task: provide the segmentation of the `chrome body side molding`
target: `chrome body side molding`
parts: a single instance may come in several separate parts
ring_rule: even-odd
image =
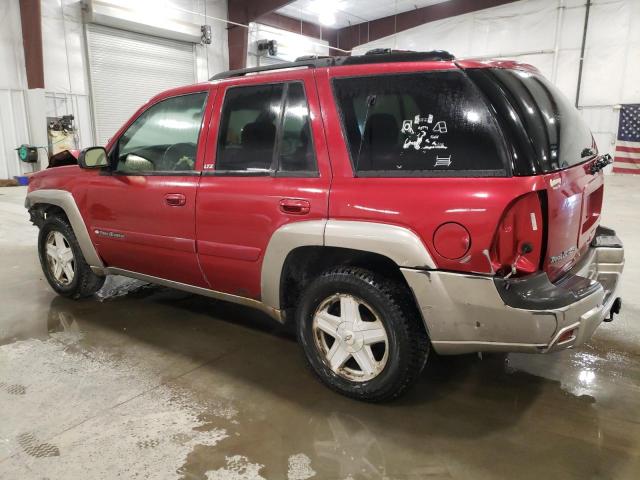
[[[29,209],[38,204],[48,204],[58,206],[64,211],[70,222],[81,249],[84,257],[91,269],[97,274],[104,274],[104,264],[97,253],[89,235],[87,228],[75,201],[71,193],[65,190],[51,189],[34,190],[26,195],[25,207]]]
[[[184,291],[195,294],[201,295],[219,300],[227,301],[238,304],[258,309],[267,314],[279,322],[284,323],[284,318],[280,310],[273,308],[258,300],[253,299],[186,284],[153,276],[114,267],[107,267],[104,271],[108,274],[120,275],[131,278]]]

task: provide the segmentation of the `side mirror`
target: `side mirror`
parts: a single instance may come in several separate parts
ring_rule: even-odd
[[[81,151],[78,161],[80,167],[85,169],[100,168],[108,166],[108,158],[107,153],[104,147],[91,147]]]

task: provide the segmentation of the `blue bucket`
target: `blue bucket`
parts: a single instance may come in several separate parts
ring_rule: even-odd
[[[27,186],[29,183],[29,178],[26,176],[14,176],[14,179],[18,182],[20,186]]]

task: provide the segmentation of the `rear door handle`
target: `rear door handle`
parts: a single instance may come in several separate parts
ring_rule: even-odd
[[[179,193],[175,193],[173,194],[166,194],[164,198],[165,198],[165,203],[170,206],[184,206],[186,203],[186,198],[184,194]]]
[[[295,215],[307,215],[310,211],[310,203],[308,200],[300,199],[289,198],[285,198],[280,200],[280,209],[283,213]]]

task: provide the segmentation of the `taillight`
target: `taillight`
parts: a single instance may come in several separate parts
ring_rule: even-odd
[[[521,275],[539,271],[544,243],[543,232],[544,226],[541,202],[538,193],[532,192],[520,197],[508,207],[503,216],[496,232],[490,254],[493,267],[496,272],[501,275]]]

